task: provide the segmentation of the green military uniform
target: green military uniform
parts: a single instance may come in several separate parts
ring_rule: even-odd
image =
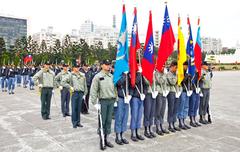
[[[56,76],[55,80],[58,86],[58,87],[62,87],[61,90],[61,107],[62,113],[64,117],[71,115],[69,114],[69,110],[70,94],[70,87],[71,87],[70,85],[71,73],[67,71],[63,71],[61,72]]]
[[[53,71],[49,70],[47,70],[43,68],[33,76],[33,80],[35,85],[39,84],[39,85],[41,88],[41,113],[42,117],[44,120],[49,119],[50,111],[51,100],[53,89],[55,86],[56,88],[56,84],[54,80],[55,78],[55,73]]]
[[[212,86],[212,80],[211,73],[209,71],[202,69],[202,76],[200,82],[200,87],[203,95],[204,96],[200,97],[200,101],[199,110],[200,120],[199,122],[203,124],[211,123],[211,121],[209,107],[210,94],[210,90]],[[207,120],[205,119],[205,115],[208,114],[208,123]]]
[[[163,135],[163,133],[170,133],[165,129],[163,128],[164,118],[165,111],[166,107],[166,97],[167,93],[166,93],[169,89],[167,85],[167,81],[166,74],[162,73],[161,73],[158,71],[156,71],[154,75],[156,80],[156,90],[158,91],[158,95],[156,99],[155,119],[156,129],[156,133],[160,135]]]
[[[94,105],[97,104],[97,100],[99,99],[99,103],[101,104],[101,114],[102,118],[103,130],[104,134],[107,135],[111,133],[111,129],[112,115],[113,111],[114,103],[116,100],[116,95],[115,88],[113,82],[113,75],[110,73],[105,73],[104,71],[100,71],[93,79],[92,81],[92,85],[90,91],[90,100]]]
[[[84,73],[78,72],[79,73],[72,72],[72,75],[70,80],[70,84],[73,90],[72,99],[72,120],[73,128],[76,128],[77,126],[82,127],[82,125],[80,123],[80,114],[82,106],[83,96],[86,96],[88,92],[86,81],[86,78]]]

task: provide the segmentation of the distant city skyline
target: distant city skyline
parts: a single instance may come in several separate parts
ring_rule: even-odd
[[[62,33],[62,35],[71,33],[72,29],[76,29],[79,30],[82,23],[86,20],[91,20],[94,24],[99,25],[107,26],[111,27],[113,23],[113,15],[116,15],[116,25],[118,29],[121,21],[121,15],[123,0],[87,0],[89,1],[81,0],[34,0],[36,1],[28,0],[10,0],[6,1],[2,1],[0,7],[0,15],[4,15],[24,18],[28,20],[28,34],[31,35],[36,33],[49,26],[53,26],[56,32]],[[222,39],[223,46],[234,47],[240,39],[240,30],[237,29],[240,27],[240,21],[236,19],[240,16],[240,11],[238,8],[238,1],[236,0],[221,1],[215,0],[207,1],[209,0],[180,0],[182,1],[174,0],[168,0],[168,5],[170,17],[174,32],[177,33],[177,17],[180,12],[182,22],[183,30],[186,39],[187,37],[187,24],[186,19],[188,14],[189,14],[191,21],[194,40],[195,40],[197,29],[197,19],[199,15],[201,18],[201,35],[205,37],[213,37]],[[153,25],[154,31],[161,31],[162,29],[163,18],[165,6],[164,1],[160,0],[125,0],[127,13],[128,27],[130,33],[133,17],[133,8],[136,6],[138,10],[139,32],[142,36],[146,34],[148,19],[148,13],[151,8],[153,15]]]

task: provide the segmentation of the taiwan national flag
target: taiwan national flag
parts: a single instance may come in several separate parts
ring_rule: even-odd
[[[201,76],[201,72],[202,56],[201,52],[202,48],[202,45],[200,33],[200,19],[198,19],[198,27],[197,36],[196,43],[194,48],[195,58],[195,65],[198,72],[198,77],[200,80]]]
[[[117,43],[117,53],[116,58],[115,69],[113,79],[115,85],[117,82],[121,77],[123,72],[128,71],[129,71],[129,67],[128,58],[129,60],[128,51],[128,39],[127,24],[126,13],[125,9],[125,5],[123,5],[122,20],[121,27],[118,40]]]
[[[174,35],[171,24],[169,16],[168,11],[167,5],[166,4],[164,19],[163,27],[162,32],[162,36],[158,52],[157,65],[156,69],[157,68],[160,72],[161,71],[163,66],[167,60],[168,58],[172,53],[174,49],[174,45],[175,41]]]
[[[149,22],[148,26],[147,35],[144,48],[144,52],[142,62],[142,73],[145,78],[152,84],[153,78],[153,73],[155,65],[154,62],[154,41],[153,36],[152,19],[152,15],[150,10],[149,18]]]
[[[28,64],[27,63],[32,61],[33,60],[32,55],[27,55],[24,59],[24,64]]]
[[[192,33],[190,21],[189,17],[187,18],[188,26],[189,36],[187,44],[187,48],[188,64],[188,73],[192,76],[194,76],[195,72],[195,66],[194,55],[193,42]]]
[[[137,52],[140,48],[140,44],[138,35],[138,31],[137,16],[137,10],[138,9],[134,8],[134,19],[132,29],[131,40],[130,49],[129,58],[129,62],[131,78],[131,86],[134,87],[135,87],[136,74],[137,68],[137,63],[136,54]]]

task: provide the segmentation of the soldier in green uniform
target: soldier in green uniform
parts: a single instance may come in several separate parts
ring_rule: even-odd
[[[50,107],[51,103],[52,93],[54,93],[54,87],[56,87],[56,84],[54,80],[55,78],[55,73],[49,68],[51,63],[47,62],[42,69],[33,76],[33,80],[35,85],[38,85],[41,91],[41,113],[43,120],[45,120],[50,119],[49,114],[50,116]]]
[[[61,94],[61,109],[63,116],[63,117],[70,116],[69,111],[70,94],[70,82],[71,74],[68,70],[68,66],[67,64],[63,64],[63,70],[56,76],[55,80],[60,90]]]
[[[104,135],[104,141],[106,146],[111,148],[115,147],[108,141],[108,136],[111,132],[112,112],[113,114],[114,102],[116,101],[116,97],[117,97],[115,88],[113,82],[113,76],[110,72],[110,64],[109,60],[103,60],[101,63],[101,71],[97,74],[95,76],[92,81],[92,83],[90,91],[90,100],[96,108],[98,110],[101,108],[102,123]],[[102,151],[103,150],[107,147],[101,147]],[[99,99],[99,102],[96,101]]]
[[[82,107],[82,102],[86,95],[88,91],[87,87],[85,74],[81,73],[79,70],[80,65],[75,64],[74,66],[73,64],[73,70],[71,74],[70,85],[73,92],[71,102],[72,100],[71,106],[72,104],[72,122],[73,128],[82,127],[83,127],[81,123],[80,122],[80,115]]]

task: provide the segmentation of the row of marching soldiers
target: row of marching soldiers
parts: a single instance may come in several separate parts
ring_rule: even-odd
[[[61,92],[61,96],[62,112],[64,116],[70,116],[68,105],[70,101],[70,92],[72,92],[71,101],[71,107],[72,111],[71,115],[73,128],[83,127],[80,117],[81,106],[86,104],[89,100],[98,111],[99,121],[100,149],[104,150],[107,147],[114,147],[108,137],[111,132],[112,117],[114,112],[115,123],[114,124],[114,130],[116,134],[115,142],[120,145],[128,144],[130,142],[123,136],[127,129],[129,111],[131,115],[130,120],[131,140],[135,142],[140,140],[144,140],[140,130],[143,120],[144,132],[145,138],[154,138],[157,134],[162,136],[169,133],[201,126],[200,124],[207,124],[211,123],[209,108],[209,100],[212,74],[208,67],[207,63],[203,61],[202,70],[202,75],[199,79],[197,73],[192,77],[187,74],[187,62],[184,63],[184,69],[185,77],[181,85],[177,85],[177,62],[173,61],[168,68],[164,68],[160,71],[156,70],[153,75],[153,82],[152,86],[142,74],[142,70],[139,65],[136,75],[135,87],[133,89],[130,85],[131,76],[128,72],[123,72],[121,78],[117,83],[115,87],[113,83],[113,76],[114,68],[108,59],[101,62],[101,69],[95,72],[94,76],[89,85],[84,73],[79,71],[79,64],[73,64],[72,72],[68,72],[68,65],[64,65],[62,71],[55,76],[55,73],[49,68],[50,64],[46,63],[42,69],[33,76],[34,84],[38,86],[41,90],[41,115],[44,120],[50,119],[50,111],[51,99],[54,94],[54,88],[59,88]],[[167,108],[167,125],[164,125],[166,106]],[[199,124],[197,121],[197,111],[199,111]],[[186,120],[189,115],[190,121],[188,126]],[[90,106],[87,103],[87,108]],[[152,127],[155,126],[155,131]],[[208,117],[206,121],[206,114]]]

